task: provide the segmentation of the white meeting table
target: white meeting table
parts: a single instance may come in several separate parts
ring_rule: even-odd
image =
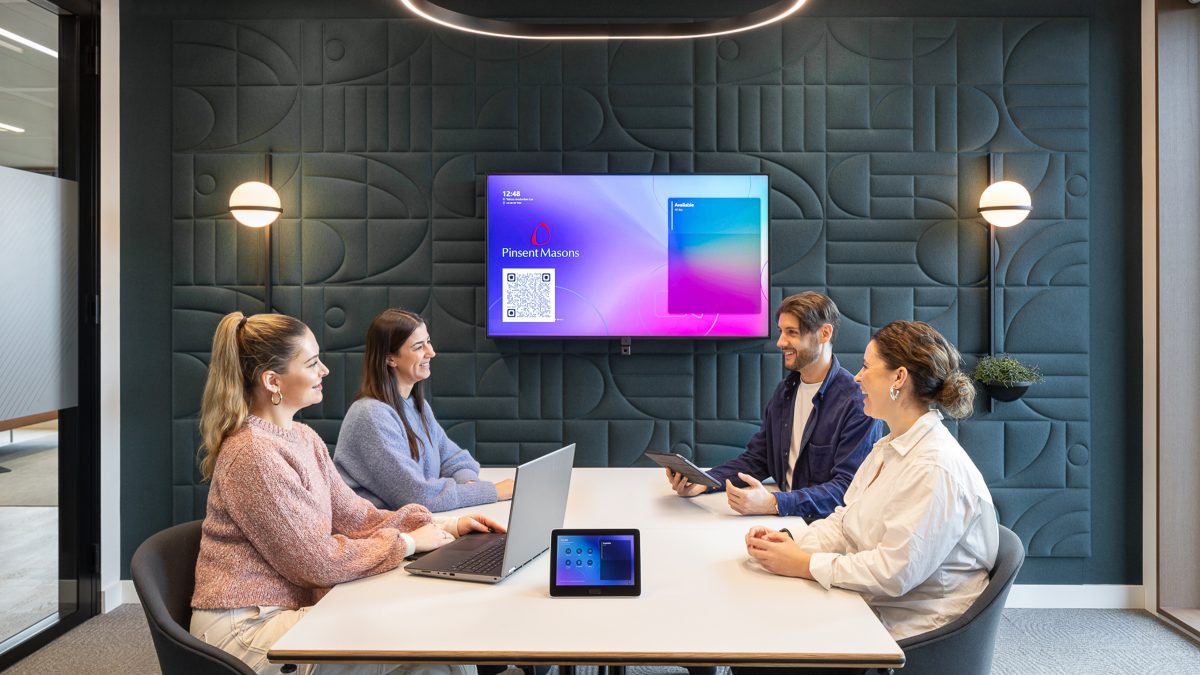
[[[807,526],[801,518],[739,516],[729,509],[723,492],[687,499],[673,495],[661,469],[575,468],[573,472],[564,528],[637,528],[641,530],[642,590],[641,597],[557,598],[549,597],[549,552],[545,552],[498,584],[484,584],[412,575],[400,569],[336,586],[272,647],[267,657],[273,663],[384,663],[684,665],[903,667],[904,654],[858,594],[840,589],[823,590],[816,582],[772,575],[747,558],[743,538],[750,526],[786,527],[795,533]],[[461,509],[448,514],[484,513],[506,523],[509,502]],[[513,469],[485,469],[482,476],[490,481],[512,476]]]

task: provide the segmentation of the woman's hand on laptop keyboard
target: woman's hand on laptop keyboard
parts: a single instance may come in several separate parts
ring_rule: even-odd
[[[407,533],[413,538],[415,545],[415,552],[424,552],[436,549],[454,540],[453,535],[437,525],[430,523]]]
[[[480,532],[484,533],[493,532],[502,533],[506,532],[505,526],[493,519],[483,514],[474,514],[461,517],[457,520],[457,535],[460,536],[473,532]]]

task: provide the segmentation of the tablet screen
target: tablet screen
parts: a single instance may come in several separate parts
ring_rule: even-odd
[[[635,569],[636,565],[634,536],[630,534],[607,534],[601,535],[579,534],[561,534],[556,537],[555,546],[556,557],[555,584],[559,586],[633,586],[636,582]]]

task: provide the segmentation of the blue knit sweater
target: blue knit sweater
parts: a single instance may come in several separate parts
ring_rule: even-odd
[[[357,494],[381,508],[394,509],[409,503],[421,504],[435,512],[498,501],[494,483],[479,480],[479,463],[450,439],[435,418],[427,401],[423,407],[424,425],[411,400],[403,400],[402,409],[418,440],[420,461],[412,458],[402,421],[397,411],[384,402],[365,397],[354,402],[347,412],[342,424],[334,454],[334,464],[344,480]]]

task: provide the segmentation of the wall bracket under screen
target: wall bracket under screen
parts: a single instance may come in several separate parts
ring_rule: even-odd
[[[621,352],[621,356],[627,356],[631,355],[631,337],[623,337],[620,342]]]
[[[551,535],[550,596],[555,597],[598,597],[615,596],[622,597],[639,596],[641,588],[640,559],[640,534],[638,529],[554,529]]]

